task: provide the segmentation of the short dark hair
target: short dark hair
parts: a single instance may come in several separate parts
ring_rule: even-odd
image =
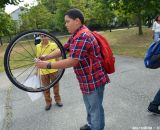
[[[78,9],[74,8],[75,9],[71,9],[66,12],[65,15],[68,15],[71,19],[76,20],[74,19],[79,18],[82,24],[84,24],[84,17],[82,12]]]

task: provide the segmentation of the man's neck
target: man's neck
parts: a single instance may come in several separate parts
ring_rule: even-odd
[[[73,34],[74,34],[84,25],[80,24],[82,25],[79,25]]]
[[[44,46],[48,45],[49,42],[42,42],[42,46]]]

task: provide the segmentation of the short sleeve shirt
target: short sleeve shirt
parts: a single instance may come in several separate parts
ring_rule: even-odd
[[[74,71],[79,82],[80,88],[83,94],[84,93],[89,93],[94,92],[96,88],[103,86],[110,81],[106,71],[105,71],[103,66],[102,65],[102,57],[100,52],[100,48],[95,38],[92,34],[91,32],[83,32],[80,36],[75,39],[74,40],[74,36],[76,36],[77,32],[81,30],[82,29],[86,28],[85,26],[81,26],[74,34],[75,35],[71,36],[67,43],[64,46],[65,50],[68,50],[69,52],[69,56],[74,59],[78,59],[79,60],[78,64],[74,67]],[[90,64],[92,64],[92,68],[90,70]],[[91,61],[89,60],[92,60],[92,63],[90,63]]]
[[[152,29],[153,30],[156,32],[160,32],[160,24],[155,21],[153,24]]]
[[[56,49],[57,49],[57,47],[56,43],[50,42],[49,41],[47,45],[43,47],[42,44],[42,42],[39,42],[41,43],[36,45],[37,52],[36,50],[37,55],[36,53],[37,57],[39,57],[43,55],[48,55],[49,54]],[[40,69],[40,75],[44,75],[56,72],[59,70],[55,69]],[[54,59],[52,59],[47,61],[51,62],[56,62],[56,60]]]

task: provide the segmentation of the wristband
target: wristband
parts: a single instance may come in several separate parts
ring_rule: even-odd
[[[50,61],[47,65],[47,69],[51,69],[51,65],[52,65]]]

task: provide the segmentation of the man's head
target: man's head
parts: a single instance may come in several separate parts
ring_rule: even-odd
[[[65,26],[66,26],[69,33],[74,33],[80,26],[84,24],[84,17],[82,12],[78,9],[71,9],[65,13]]]
[[[41,40],[43,45],[44,44],[48,44],[48,37],[44,34],[40,34]]]

